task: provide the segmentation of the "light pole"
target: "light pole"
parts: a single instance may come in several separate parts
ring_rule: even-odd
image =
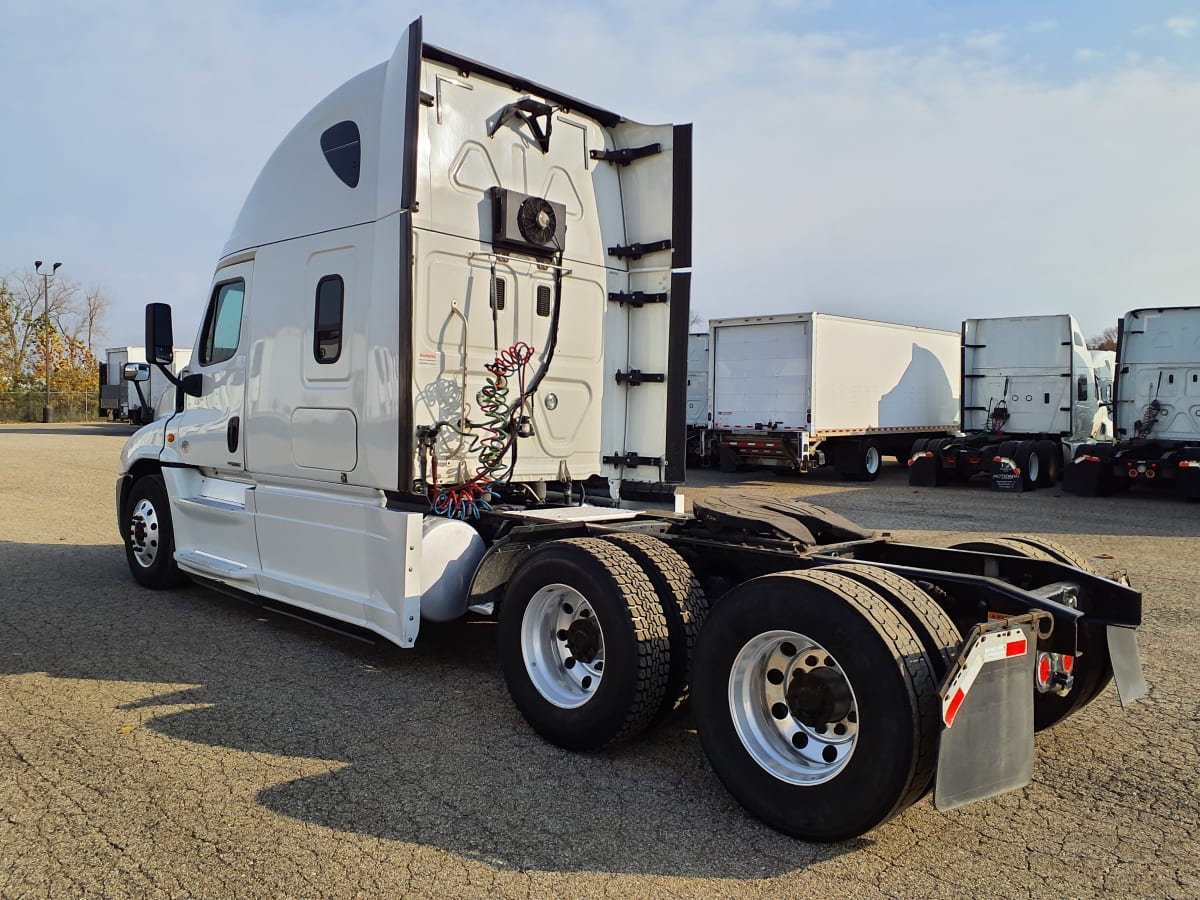
[[[43,423],[51,423],[53,419],[53,412],[50,399],[51,383],[51,351],[48,293],[48,280],[56,274],[57,270],[63,263],[55,261],[49,273],[40,271],[43,264],[42,260],[35,260],[35,273],[39,273],[43,279],[44,293],[44,336],[45,391],[46,397],[43,412]]]

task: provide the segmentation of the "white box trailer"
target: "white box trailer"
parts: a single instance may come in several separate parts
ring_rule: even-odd
[[[703,746],[722,780],[753,813],[787,834],[837,840],[867,831],[933,790],[945,809],[1024,785],[1032,772],[1033,726],[1049,727],[1091,701],[1112,676],[1107,639],[1124,699],[1136,695],[1138,592],[1073,567],[1063,551],[946,550],[884,540],[825,510],[799,503],[724,495],[696,502],[690,515],[621,507],[617,499],[585,503],[578,482],[588,477],[661,479],[684,462],[688,299],[691,204],[691,127],[645,125],[425,42],[417,19],[388,60],[356,76],[314,107],[284,139],[255,182],[215,270],[190,369],[178,382],[184,404],[133,434],[122,453],[115,506],[130,572],[140,585],[163,590],[186,578],[408,648],[425,622],[494,615],[500,666],[513,701],[534,730],[559,746],[582,751],[642,733],[689,695]],[[170,306],[151,303],[146,316],[148,355],[167,375],[173,341]],[[933,365],[911,335],[917,370]]]
[[[952,434],[957,431],[960,354],[958,333],[819,313],[797,314],[715,319],[710,324],[714,449],[723,470],[731,471],[741,463],[783,466],[804,472],[822,464],[834,464],[844,477],[875,479],[884,453],[904,460],[917,437]]]
[[[1115,443],[1092,443],[1077,448],[1063,480],[1066,491],[1093,496],[1123,490],[1135,484],[1163,488],[1190,499],[1200,498],[1200,307],[1161,307],[1130,310],[1119,322],[1112,418]]]
[[[909,481],[913,486],[934,486],[985,474],[994,488],[1021,491],[1056,484],[1064,457],[1070,459],[1075,447],[1093,439],[1093,432],[1102,426],[1101,385],[1080,327],[1071,315],[1057,315],[967,319],[962,326],[962,436],[951,439],[917,441],[910,450]]]
[[[106,348],[105,359],[100,365],[100,414],[109,416],[113,421],[126,421],[140,425],[148,423],[164,411],[164,396],[174,397],[175,388],[163,373],[154,367],[148,367],[148,380],[140,382],[126,380],[123,376],[125,366],[130,363],[147,364],[145,347],[125,347]],[[177,375],[187,367],[191,357],[192,348],[175,348],[171,371]]]

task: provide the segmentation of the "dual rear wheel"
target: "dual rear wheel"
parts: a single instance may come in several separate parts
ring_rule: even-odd
[[[498,620],[499,659],[508,688],[519,710],[534,729],[552,743],[570,750],[591,750],[617,740],[632,738],[671,711],[686,695],[692,651],[708,610],[703,591],[687,565],[669,545],[647,535],[623,534],[604,539],[586,538],[552,541],[533,550],[510,580]]]
[[[930,789],[935,767],[940,704],[936,690],[961,642],[959,632],[938,605],[911,582],[869,566],[850,564],[757,577],[731,590],[712,611],[702,631],[695,620],[708,610],[697,602],[691,573],[669,546],[650,537],[622,536],[555,541],[533,550],[511,581],[499,618],[500,659],[513,701],[535,730],[558,746],[582,751],[636,735],[673,707],[689,682],[692,707],[706,754],[723,783],[755,815],[779,831],[808,839],[837,840],[864,833],[913,803]],[[690,619],[696,627],[676,628]]]

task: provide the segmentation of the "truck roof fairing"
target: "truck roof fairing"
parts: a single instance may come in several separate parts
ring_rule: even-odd
[[[625,121],[621,116],[516,75],[423,42],[421,18],[409,25],[388,62],[376,65],[345,82],[313,107],[288,133],[265,164],[249,192],[221,254],[223,258],[263,245],[380,220],[412,206],[414,200],[417,110],[420,99],[420,63],[424,59],[453,67],[464,74],[493,80],[591,118],[607,128]],[[350,122],[357,126],[359,153],[356,185],[349,189],[322,157],[322,136],[334,125]],[[390,165],[380,168],[380,159],[388,160]]]

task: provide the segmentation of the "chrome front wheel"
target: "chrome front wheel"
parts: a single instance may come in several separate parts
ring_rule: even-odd
[[[132,558],[138,565],[145,569],[151,568],[158,557],[160,536],[159,516],[152,502],[146,498],[141,498],[131,511],[128,527],[129,531],[128,537]]]

